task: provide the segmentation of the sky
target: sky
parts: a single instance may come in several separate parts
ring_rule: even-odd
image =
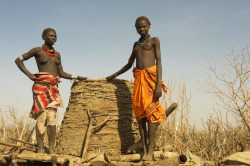
[[[14,62],[16,58],[35,47],[40,47],[43,43],[41,36],[43,29],[50,27],[56,30],[58,39],[54,48],[61,54],[64,71],[71,74],[85,76],[94,79],[103,78],[115,72],[125,65],[132,51],[133,43],[139,39],[134,26],[136,18],[140,16],[147,16],[151,23],[150,35],[160,39],[163,71],[163,81],[173,78],[185,80],[191,94],[191,121],[199,125],[202,118],[210,116],[215,99],[211,96],[198,90],[199,82],[203,82],[207,79],[206,68],[208,58],[225,59],[232,49],[239,51],[249,43],[250,11],[250,0],[178,0],[174,1],[164,0],[130,0],[126,1],[116,0],[76,0],[72,1],[60,0],[46,0],[42,1],[32,0],[0,0],[0,18],[1,22],[0,31],[1,58],[0,65],[1,82],[0,91],[0,107],[3,111],[7,111],[9,107],[15,107],[21,117],[26,110],[30,110],[32,103],[32,94],[31,90],[33,82],[20,71]],[[70,89],[73,82],[69,80],[63,79],[59,86],[60,93],[66,107],[58,110],[65,111],[70,97]],[[32,58],[24,63],[27,69],[32,73],[38,72],[35,60]],[[117,78],[122,79],[133,80],[132,69]]]

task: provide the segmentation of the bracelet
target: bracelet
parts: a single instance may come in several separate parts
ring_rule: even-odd
[[[159,80],[157,81],[163,83],[163,80]]]
[[[117,77],[117,73],[114,73],[115,77]]]
[[[20,55],[19,60],[23,61],[24,59],[22,55],[21,57]]]
[[[71,79],[77,79],[78,76],[76,75],[71,75]]]

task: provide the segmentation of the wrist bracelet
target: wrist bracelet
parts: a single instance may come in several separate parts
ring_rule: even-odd
[[[78,76],[76,75],[71,75],[71,79],[77,79]]]

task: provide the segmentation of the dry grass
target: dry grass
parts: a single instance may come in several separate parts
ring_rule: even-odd
[[[22,143],[14,141],[8,138],[13,138],[33,143],[34,144],[36,143],[36,139],[35,126],[36,121],[32,119],[29,118],[29,112],[30,111],[26,110],[24,115],[20,117],[17,116],[17,110],[13,107],[9,107],[7,111],[3,111],[0,107],[0,141],[5,142],[18,144],[16,145],[22,145]],[[45,131],[44,140],[44,146],[47,147],[48,145],[47,133]],[[63,113],[58,113],[57,120],[63,121],[62,120]],[[57,126],[57,132],[60,130],[61,122],[60,122]]]
[[[4,112],[0,107],[0,135],[2,135],[1,140],[1,141],[5,142],[14,143],[14,142],[7,138],[15,138],[21,140],[29,141],[30,142],[35,142],[34,137],[32,137],[32,133],[34,126],[34,121],[30,120],[28,114],[30,112],[26,111],[25,110],[25,115],[24,115],[20,117],[17,116],[17,110],[13,107],[9,107],[7,111]],[[21,143],[16,143],[19,144]]]
[[[191,97],[191,95],[187,93],[185,81],[177,81],[174,79],[170,79],[175,81],[168,82],[169,91],[168,95],[163,97],[162,103],[166,106],[168,106],[173,102],[177,102],[179,105],[175,112],[169,116],[168,121],[163,124],[159,126],[158,133],[160,136],[157,141],[158,146],[164,146],[165,144],[169,144],[173,145],[175,150],[181,154],[185,154],[186,150],[189,149],[193,153],[199,156],[205,160],[213,161],[218,164],[223,158],[233,153],[246,150],[250,150],[250,134],[247,127],[242,125],[243,124],[239,122],[238,126],[232,126],[227,118],[223,120],[220,112],[215,111],[215,115],[211,115],[208,119],[202,121],[203,129],[198,129],[193,125],[190,124],[190,116],[191,108],[189,104]]]

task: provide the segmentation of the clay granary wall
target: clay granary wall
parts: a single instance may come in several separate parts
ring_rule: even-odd
[[[130,145],[134,144],[136,138],[137,140],[138,133],[136,120],[133,113],[132,105],[133,83],[125,80],[114,80],[110,83],[107,83],[106,80],[88,80],[82,81],[75,81],[72,86],[71,90],[71,94],[68,107],[67,107],[57,139],[56,152],[60,154],[65,154],[77,156],[81,156],[85,139],[86,132],[89,124],[89,119],[87,113],[89,111],[93,119],[93,125],[98,124],[109,116],[109,120],[91,135],[88,147],[87,154],[92,154],[99,152],[107,152],[113,154],[120,154],[125,152]]]

